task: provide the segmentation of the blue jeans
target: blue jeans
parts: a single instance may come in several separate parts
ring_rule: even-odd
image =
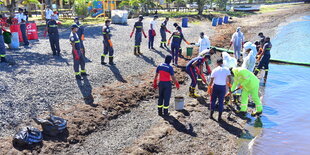
[[[223,112],[223,105],[224,99],[226,92],[226,85],[218,85],[214,84],[213,86],[213,90],[211,96],[211,108],[210,106],[211,111],[214,111],[215,109],[216,100],[218,99],[219,104],[219,108],[218,110],[219,112]]]
[[[177,65],[178,63],[178,56],[180,48],[180,45],[176,44],[177,43],[172,43],[171,46],[171,52],[173,59],[173,63]]]

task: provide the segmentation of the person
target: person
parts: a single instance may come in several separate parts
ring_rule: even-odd
[[[53,13],[53,12],[49,5],[47,5],[45,12],[45,16],[46,22],[47,24],[49,20],[50,20]]]
[[[105,23],[105,25],[102,30],[103,32],[103,38],[104,50],[102,55],[101,56],[101,64],[103,65],[107,64],[104,61],[107,54],[109,54],[109,64],[111,65],[115,65],[113,61],[113,57],[114,53],[113,45],[111,41],[111,36],[110,32],[111,33],[110,29],[109,25],[110,27],[111,22],[110,20],[106,20]]]
[[[223,61],[223,66],[228,68],[237,67],[237,62],[236,58],[235,58],[231,56],[226,52],[223,52],[221,53]]]
[[[58,25],[57,24],[55,15],[52,15],[51,18],[52,19],[48,21],[47,26],[49,39],[50,45],[54,56],[55,55],[60,56],[60,53],[59,38]]]
[[[241,108],[239,112],[244,115],[247,111],[248,103],[248,96],[251,95],[254,102],[255,103],[256,111],[252,113],[252,116],[258,115],[262,114],[263,109],[262,104],[259,97],[259,79],[250,71],[244,68],[239,67],[235,68],[230,68],[231,74],[234,78],[234,80],[233,84],[231,88],[231,91],[234,91],[239,84],[240,84],[239,88],[242,89],[241,98]]]
[[[213,116],[215,109],[216,100],[218,99],[219,107],[218,108],[219,113],[218,117],[218,121],[220,121],[222,120],[221,115],[222,117],[224,99],[226,92],[226,86],[227,82],[231,83],[231,78],[230,76],[231,74],[229,69],[223,66],[223,59],[218,59],[217,62],[217,67],[213,69],[211,75],[211,79],[210,83],[208,87],[208,94],[211,95],[211,101],[210,110],[211,110],[210,114],[210,118],[213,119]]]
[[[182,40],[186,42],[189,46],[191,44],[187,41],[186,40],[183,35],[180,31],[180,29],[176,28],[178,29],[174,32],[173,32],[168,41],[168,47],[170,44],[172,38],[171,49],[171,51],[173,59],[173,65],[179,66],[178,65],[178,59],[179,51]]]
[[[195,45],[199,47],[199,53],[200,53],[205,50],[209,50],[211,45],[210,46],[210,41],[208,37],[203,33],[205,32],[201,32],[200,35],[200,37],[197,43],[192,44]]]
[[[203,57],[205,55],[209,55],[208,58],[207,62],[206,60],[205,62],[206,70],[206,74],[209,75],[210,75],[212,71],[210,65],[212,63],[211,56],[216,53],[216,48],[214,47],[215,48],[207,49],[206,49],[198,54],[199,56]],[[196,76],[198,77],[197,80],[199,85],[198,86],[198,87],[201,86],[205,87],[202,84],[202,79],[200,75]]]
[[[253,72],[256,64],[256,58],[257,52],[256,45],[250,42],[246,42],[244,45],[243,60],[242,66],[240,67],[248,69],[249,71]]]
[[[256,76],[263,67],[265,69],[264,82],[265,84],[267,79],[269,68],[269,63],[271,55],[270,56],[270,51],[272,47],[272,45],[270,41],[270,37],[266,37],[264,47],[263,45],[263,50],[262,50],[263,52],[259,57],[263,56],[262,57],[261,61],[260,61],[258,66],[255,70],[255,73],[254,73]]]
[[[234,51],[234,55],[238,62],[240,62],[241,50],[243,48],[244,40],[244,36],[242,32],[241,33],[241,29],[239,26],[236,30],[236,31],[232,36],[230,44],[231,47],[233,44]]]
[[[173,24],[173,25],[178,31],[182,33],[182,29],[181,26],[180,26],[176,23]]]
[[[156,28],[156,19],[159,17],[155,15],[153,19],[150,23],[150,28],[148,32],[149,38],[148,44],[148,48],[154,50],[153,43],[154,45],[154,39],[156,35],[155,26]]]
[[[172,60],[172,56],[171,55],[167,55],[165,58],[165,62],[161,64],[157,67],[153,85],[154,89],[158,89],[156,88],[159,87],[158,109],[158,115],[162,116],[162,111],[164,111],[164,115],[166,116],[169,115],[168,111],[172,88],[171,89],[172,85],[171,80],[172,79],[177,89],[179,89],[179,84],[174,75],[174,71],[172,66],[170,66],[171,60]],[[159,82],[157,85],[158,77],[159,75]]]
[[[28,22],[29,13],[28,12],[25,8],[24,10],[24,14],[26,17],[26,22]]]
[[[135,42],[134,51],[134,55],[139,55],[139,54],[141,55],[142,54],[140,50],[140,46],[142,41],[142,32],[145,38],[147,38],[147,37],[144,31],[143,26],[142,19],[143,21],[143,16],[141,15],[139,15],[139,19],[136,23],[135,21],[134,27],[130,35],[130,38],[132,38],[132,36],[134,33],[135,32]],[[134,31],[136,30],[136,32]]]
[[[69,38],[72,46],[72,52],[74,60],[74,66],[75,75],[77,80],[81,80],[82,79],[81,75],[84,76],[88,75],[87,74],[85,68],[85,59],[83,54],[81,50],[81,47],[79,38],[77,34],[78,28],[79,28],[78,25],[74,24],[72,25],[71,26],[71,30],[72,30]],[[79,72],[79,67],[81,67],[81,72]]]
[[[210,55],[206,54],[206,55],[196,57],[189,61],[186,66],[186,73],[190,76],[191,80],[191,83],[189,89],[189,96],[195,98],[197,98],[201,96],[197,94],[196,95],[195,91],[197,83],[197,78],[198,78],[197,74],[201,77],[203,82],[206,83],[206,79],[202,72],[203,70],[203,63],[204,65],[205,61],[210,60]]]
[[[258,32],[258,35],[260,39],[259,38],[259,43],[258,47],[260,50],[259,49],[260,54],[262,51],[263,45],[264,47],[266,37],[264,35],[261,31],[259,34]]]
[[[28,46],[29,44],[29,43],[26,30],[26,17],[23,12],[23,9],[21,8],[19,8],[19,12],[16,16],[15,18],[17,18],[18,22],[19,26],[20,24],[20,29],[22,34],[22,38],[24,43],[24,46]]]
[[[4,39],[3,35],[3,31],[5,31],[5,28],[4,30],[0,24],[0,62],[2,63],[7,62],[6,57],[6,51]]]
[[[170,33],[171,35],[171,33],[167,28],[167,23],[169,20],[168,16],[167,18],[166,16],[165,20],[161,25],[160,32],[161,36],[162,40],[161,38],[160,48],[165,48],[163,47],[168,48],[166,44],[167,42],[166,36],[166,32]]]
[[[79,38],[81,47],[81,50],[84,55],[85,58],[85,52],[84,39],[85,35],[84,37],[84,27],[79,20],[79,19],[77,16],[74,20],[74,22],[77,26],[78,24],[79,30],[78,28],[77,34]]]

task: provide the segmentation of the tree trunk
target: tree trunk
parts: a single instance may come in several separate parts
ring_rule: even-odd
[[[63,0],[59,0],[60,9],[63,9]]]
[[[50,6],[51,8],[51,0],[45,0],[45,4]]]

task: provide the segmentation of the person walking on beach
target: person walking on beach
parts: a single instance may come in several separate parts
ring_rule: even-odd
[[[256,70],[255,68],[255,73],[253,74],[257,75],[263,67],[265,69],[264,82],[265,84],[267,79],[269,68],[269,63],[271,55],[270,56],[270,51],[272,47],[272,45],[270,41],[270,37],[266,37],[264,47],[263,45],[263,50],[261,51],[264,51],[260,54],[261,56],[258,57],[261,57],[262,55],[262,58],[260,61],[258,66]]]
[[[250,71],[244,68],[239,67],[237,68],[230,68],[231,74],[234,78],[234,80],[233,84],[231,88],[231,91],[234,91],[237,87],[240,84],[239,88],[242,89],[241,98],[241,108],[239,112],[243,115],[247,112],[248,102],[248,96],[251,95],[254,102],[255,103],[256,111],[251,114],[253,116],[262,114],[263,108],[262,104],[259,97],[259,79]]]
[[[166,116],[170,114],[168,112],[170,99],[171,95],[172,87],[171,79],[172,79],[177,89],[179,89],[179,84],[174,75],[174,71],[172,66],[170,66],[171,60],[172,60],[172,56],[171,55],[167,55],[165,58],[165,62],[159,65],[156,70],[156,74],[154,79],[153,88],[156,89],[159,87],[158,109],[158,115],[162,116],[162,111],[164,111],[164,115]],[[158,78],[159,75],[159,84],[157,84]]]
[[[81,47],[79,38],[77,34],[78,28],[79,28],[78,25],[74,24],[71,27],[71,31],[72,29],[69,39],[70,40],[72,47],[72,52],[74,60],[74,65],[73,65],[75,73],[76,78],[77,80],[81,80],[82,79],[81,75],[84,76],[88,75],[87,74],[85,68],[85,59],[84,55],[81,50]],[[80,66],[81,68],[81,73],[79,70]]]
[[[222,120],[221,116],[224,108],[223,103],[224,103],[224,99],[226,92],[226,84],[227,82],[231,83],[231,78],[230,76],[231,74],[229,69],[225,67],[223,67],[223,59],[218,59],[217,62],[217,67],[213,69],[211,75],[211,79],[210,83],[208,87],[208,93],[211,97],[211,103],[210,108],[211,112],[210,114],[210,118],[213,119],[213,114],[215,110],[215,108],[216,100],[218,99],[219,106],[218,109],[219,113],[218,117],[218,121],[220,121]]]
[[[234,51],[234,55],[238,62],[240,62],[241,51],[243,47],[244,41],[244,36],[242,32],[241,33],[241,29],[239,26],[236,30],[236,31],[232,36],[230,44],[231,47],[233,44]]]
[[[147,37],[144,31],[143,26],[142,19],[143,21],[143,16],[141,15],[139,15],[139,19],[136,23],[135,21],[134,27],[130,35],[130,37],[131,39],[135,31],[135,42],[134,51],[134,55],[139,55],[139,54],[141,55],[142,54],[140,50],[140,48],[142,40],[142,32],[145,38],[147,38]]]
[[[168,48],[166,44],[167,44],[166,32],[170,33],[171,35],[171,33],[167,28],[167,23],[169,20],[169,19],[167,16],[165,20],[161,25],[160,32],[161,36],[162,40],[161,38],[160,48]]]
[[[154,45],[154,39],[156,35],[155,26],[156,28],[156,21],[158,17],[158,16],[155,15],[153,19],[150,23],[150,28],[148,32],[149,38],[148,44],[148,48],[154,50],[153,43]]]
[[[203,33],[205,32],[201,32],[200,35],[200,37],[197,43],[192,44],[195,45],[199,47],[199,53],[200,53],[205,50],[209,50],[211,45],[210,46],[210,41],[208,37]]]
[[[110,27],[109,27],[111,23],[110,20],[106,20],[105,23],[105,27],[104,25],[102,32],[103,30],[103,38],[104,50],[102,55],[101,56],[101,64],[103,65],[107,64],[104,61],[107,54],[109,54],[109,64],[111,65],[115,65],[113,61],[114,56],[114,52],[113,45],[111,40]]]
[[[48,35],[50,43],[50,45],[54,56],[55,55],[60,56],[60,52],[59,39],[58,26],[56,20],[56,16],[54,14],[51,16],[51,20],[48,21],[47,26]]]

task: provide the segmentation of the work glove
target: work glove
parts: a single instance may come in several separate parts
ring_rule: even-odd
[[[167,44],[169,47],[171,40],[168,40],[168,44]]]
[[[212,86],[210,84],[208,87],[207,94],[211,95],[212,93]]]
[[[242,89],[243,87],[241,85],[237,88],[239,89]]]
[[[195,43],[190,43],[191,45],[195,45]]]
[[[134,32],[131,32],[130,37],[131,39],[132,37]]]
[[[233,86],[228,82],[227,81],[227,86],[230,88]]]
[[[171,31],[167,30],[165,31],[171,34]]]
[[[177,82],[179,81],[176,81],[175,85],[178,90],[180,87],[179,83]]]
[[[158,88],[157,81],[157,79],[154,79],[153,84],[153,88],[156,89]]]
[[[191,45],[190,44],[187,40],[186,43],[187,45]]]
[[[77,52],[77,50],[74,50],[74,56],[75,54],[74,58],[75,60],[79,60],[80,58]]]
[[[152,30],[152,36],[156,36],[156,31],[154,30]]]
[[[81,39],[83,42],[85,39],[85,38],[84,34],[82,34]]]
[[[113,45],[111,41],[112,40],[108,40],[108,42],[111,48],[112,46],[113,48]]]
[[[143,34],[146,39],[147,37],[147,36],[143,30]]]

